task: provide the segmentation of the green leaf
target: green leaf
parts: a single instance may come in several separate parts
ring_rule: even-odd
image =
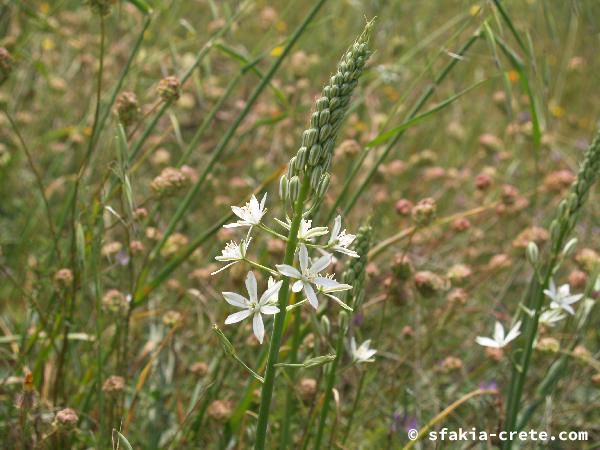
[[[387,141],[394,137],[399,133],[416,124],[421,122],[429,117],[445,108],[462,96],[489,80],[487,79],[476,83],[462,91],[435,105],[431,109],[404,122],[398,126],[388,131],[381,134],[366,144],[366,148],[371,148]]]
[[[115,429],[113,429],[113,435],[116,434],[121,442],[122,442],[127,450],[133,450],[133,448],[125,436],[121,433]]]
[[[149,14],[153,11],[151,7],[146,1],[142,0],[128,0],[128,2],[132,4],[139,10],[143,13],[145,14]]]

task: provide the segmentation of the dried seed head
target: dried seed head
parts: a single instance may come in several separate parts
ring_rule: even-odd
[[[449,303],[455,305],[465,305],[468,297],[466,291],[462,288],[455,288],[449,292],[447,298]]]
[[[540,245],[547,241],[550,237],[548,231],[540,227],[535,226],[524,229],[513,241],[512,244],[514,248],[524,249],[528,246],[530,242],[534,242],[538,245]]]
[[[171,167],[167,167],[161,171],[160,175],[154,178],[151,184],[151,188],[156,192],[162,194],[171,194],[177,190],[189,184],[189,179],[181,170]]]
[[[110,14],[112,5],[116,3],[116,0],[90,0],[90,5],[93,11],[98,14],[102,16],[106,16]]]
[[[13,58],[5,47],[0,47],[0,85],[5,82],[8,78],[12,70],[13,66]]]
[[[121,314],[126,311],[128,306],[128,302],[126,296],[121,292],[115,289],[111,289],[105,293],[102,299],[102,304],[105,309],[109,312],[116,314]]]
[[[178,100],[181,94],[181,87],[180,82],[178,78],[174,76],[167,76],[160,81],[158,86],[157,91],[162,100],[166,102],[173,102]]]
[[[53,278],[57,288],[61,290],[66,289],[72,286],[73,280],[73,274],[71,270],[67,268],[62,268],[55,273]]]
[[[448,288],[448,284],[446,280],[438,275],[432,272],[428,271],[420,271],[415,274],[414,279],[415,286],[421,295],[425,297],[430,297],[434,295],[447,289]]]
[[[548,352],[557,353],[560,349],[560,342],[556,338],[550,337],[544,337],[539,339],[536,345],[536,349],[543,352]]]
[[[303,378],[298,381],[296,388],[298,395],[303,402],[308,403],[314,399],[317,392],[317,381],[312,378]]]
[[[57,412],[55,416],[55,423],[58,427],[65,428],[74,428],[78,421],[78,416],[74,410],[70,408],[66,408]]]
[[[199,377],[204,377],[208,372],[208,368],[209,370],[208,364],[202,361],[198,361],[198,362],[193,363],[189,368],[190,371]]]
[[[434,219],[436,214],[437,208],[435,200],[432,198],[426,198],[419,201],[412,210],[411,212],[413,220],[417,226],[426,226],[430,224]]]
[[[123,92],[117,97],[115,105],[115,110],[120,122],[122,123],[125,128],[129,126],[138,120],[140,113],[140,109],[136,95],[132,92],[127,91]]]
[[[163,315],[162,320],[163,324],[168,327],[172,328],[179,325],[182,321],[183,320],[183,316],[178,312],[173,310],[169,310]]]
[[[406,254],[401,254],[399,253],[394,256],[392,268],[394,275],[401,281],[405,281],[410,278],[414,271],[414,267],[411,260],[410,256]]]
[[[470,267],[464,264],[455,264],[448,270],[446,275],[448,279],[449,279],[453,286],[460,286],[464,284],[472,274],[472,271]]]
[[[414,205],[410,200],[406,199],[399,199],[395,204],[395,210],[399,215],[406,216],[410,215]]]
[[[165,258],[169,258],[180,252],[184,248],[188,245],[189,239],[184,234],[180,233],[173,233],[166,241],[163,248],[161,250],[161,255]]]
[[[576,262],[588,273],[592,273],[600,267],[600,256],[597,252],[589,248],[585,248],[580,250],[575,257]]]
[[[117,393],[123,391],[125,386],[125,381],[123,377],[115,375],[112,375],[106,379],[104,383],[102,388],[103,392],[108,393]]]
[[[443,371],[448,372],[458,370],[462,368],[463,367],[463,363],[461,359],[457,357],[452,356],[448,356],[442,361],[441,366]]]
[[[207,410],[208,417],[214,420],[223,423],[229,420],[233,413],[233,403],[228,400],[214,400],[209,406]]]

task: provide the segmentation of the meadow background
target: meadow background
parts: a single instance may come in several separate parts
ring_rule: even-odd
[[[437,416],[439,426],[501,430],[514,355],[504,349],[488,349],[475,343],[476,336],[491,336],[496,319],[508,327],[527,294],[533,269],[525,254],[528,242],[535,241],[542,256],[548,251],[549,227],[597,130],[600,113],[599,79],[600,2],[539,0],[495,2],[453,0],[195,1],[0,1],[0,216],[0,448],[127,448],[117,429],[133,448],[253,448],[259,397],[258,382],[224,351],[211,325],[218,325],[244,361],[260,373],[264,367],[272,321],[266,321],[267,341],[259,346],[248,323],[223,325],[231,309],[219,292],[244,292],[245,262],[211,277],[223,265],[214,260],[228,241],[240,235],[220,226],[232,220],[230,205],[243,205],[253,193],[268,192],[269,217],[283,217],[278,200],[278,180],[298,148],[316,99],[344,53],[371,18],[376,17],[370,43],[373,54],[356,89],[335,150],[330,187],[318,217],[326,225],[340,211],[351,233],[369,220],[373,230],[361,307],[349,317],[351,333],[359,343],[369,338],[377,353],[373,363],[355,364],[343,350],[322,448],[397,449],[409,445],[407,429],[420,429]],[[556,282],[586,296],[588,311],[553,327],[541,327],[524,388],[523,412],[532,407],[527,427],[552,431],[587,430],[588,442],[525,444],[521,448],[592,449],[600,444],[600,322],[595,306],[600,290],[600,207],[597,187],[592,189],[573,232],[578,244],[555,274]],[[323,402],[326,364],[314,367],[282,370],[276,381],[267,448],[312,448]],[[330,353],[340,329],[340,308],[329,303],[323,316],[302,308],[301,359]],[[273,239],[255,239],[252,250],[254,260],[271,266],[283,259],[284,243]],[[495,448],[496,442],[440,445],[421,441],[414,448]],[[293,328],[289,322],[283,337],[282,358],[291,350]],[[287,435],[281,431],[290,407],[294,415]],[[558,360],[560,376],[547,379]],[[442,410],[467,396],[466,400],[440,416]],[[346,260],[338,258],[336,272],[342,274]],[[316,3],[322,3],[315,16],[305,19]]]

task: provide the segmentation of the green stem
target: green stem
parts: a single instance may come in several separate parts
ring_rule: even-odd
[[[330,404],[333,396],[333,389],[335,384],[338,364],[343,351],[344,336],[345,336],[347,327],[343,324],[340,328],[338,333],[336,345],[336,356],[329,367],[327,377],[325,391],[325,396],[321,410],[318,429],[314,445],[314,450],[319,450],[320,448],[324,433]]]
[[[366,371],[363,371],[360,379],[356,394],[348,420],[342,441],[342,446],[344,446],[346,441],[349,436],[351,430],[355,412],[359,403],[366,376]]]
[[[264,382],[261,394],[261,401],[257,426],[255,446],[255,450],[264,450],[265,446],[271,401],[273,392],[276,367],[275,366],[278,360],[279,352],[283,331],[286,316],[290,281],[289,277],[284,277],[282,285],[280,289],[278,299],[279,313],[275,315],[273,332],[270,344]],[[310,186],[310,177],[305,175],[302,185],[300,193],[296,202],[283,264],[292,265],[294,260],[298,238],[297,237],[302,216],[304,201],[308,193]],[[321,0],[318,5],[324,3]]]
[[[280,450],[285,450],[289,448],[290,426],[296,410],[296,399],[294,389],[288,389],[286,396],[285,414],[282,420],[280,444]],[[302,317],[300,309],[293,312],[294,318],[292,343],[290,353],[288,357],[290,363],[296,363],[298,359],[298,351],[301,340],[301,327]],[[295,377],[295,371],[290,371],[289,374],[293,381]],[[304,301],[297,301],[293,304],[304,303]]]

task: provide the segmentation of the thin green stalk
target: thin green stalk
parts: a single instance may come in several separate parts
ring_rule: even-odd
[[[363,388],[366,375],[367,371],[363,371],[360,378],[359,383],[356,394],[350,413],[342,441],[342,446],[344,446],[348,438],[351,431],[355,413],[357,409],[362,393]]]
[[[257,426],[255,446],[255,450],[264,450],[266,441],[268,423],[276,369],[275,365],[278,361],[279,351],[286,314],[286,309],[288,302],[288,298],[290,281],[288,277],[284,277],[278,296],[278,305],[280,312],[275,315],[273,331],[269,349],[269,353],[263,385],[261,393],[261,401]],[[301,189],[297,200],[295,204],[293,216],[283,264],[292,265],[294,260],[298,239],[298,233],[303,211],[304,203],[310,188],[310,177],[306,176],[303,181]],[[323,4],[322,0],[319,4]]]
[[[335,354],[336,354],[335,358],[329,366],[327,376],[325,390],[325,395],[320,414],[318,429],[313,449],[318,450],[320,449],[323,437],[330,405],[333,395],[333,389],[336,381],[337,369],[343,350],[344,339],[346,332],[346,327],[343,323],[338,332]]]
[[[279,450],[285,450],[289,448],[289,443],[291,424],[291,419],[294,415],[296,407],[296,397],[293,389],[288,389],[286,394],[285,407],[285,412],[282,420],[280,442]],[[288,359],[290,363],[297,363],[298,359],[298,351],[301,341],[301,329],[302,319],[301,310],[297,309],[296,311],[293,311],[293,320],[292,343]],[[294,380],[295,371],[289,371],[290,378]]]
[[[524,323],[523,346],[515,350],[521,354],[517,364],[513,368],[511,381],[508,392],[505,431],[516,431],[519,411],[521,410],[521,399],[531,360],[535,339],[537,335],[539,319],[544,301],[545,295],[543,291],[559,266],[564,244],[577,223],[578,215],[584,204],[589,191],[597,179],[600,171],[600,133],[599,131],[587,151],[575,181],[571,187],[569,194],[559,204],[557,217],[552,222],[550,228],[550,235],[551,251],[549,261],[541,271],[542,276],[534,275],[530,287],[530,302],[527,306],[532,312],[532,316],[525,314],[523,319]],[[506,440],[501,448],[508,450],[512,449],[512,442]]]

